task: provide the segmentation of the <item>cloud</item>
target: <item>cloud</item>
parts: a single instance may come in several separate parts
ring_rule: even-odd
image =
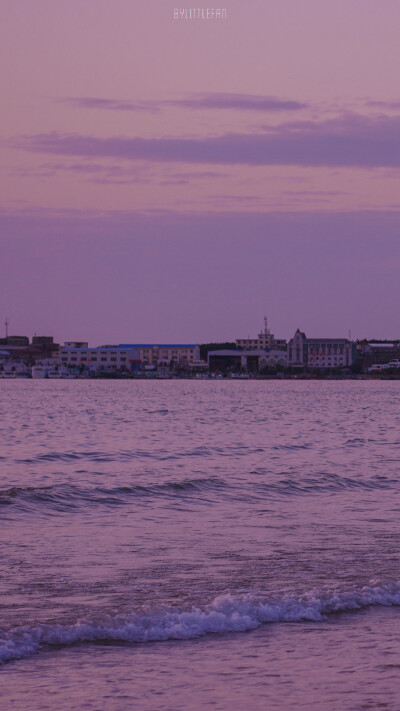
[[[172,100],[148,101],[142,101],[120,100],[96,97],[69,97],[56,99],[57,103],[64,103],[74,108],[116,111],[144,111],[157,112],[163,107],[175,107],[193,109],[223,109],[246,110],[270,112],[277,111],[296,111],[306,108],[306,104],[295,100],[281,99],[277,97],[248,94],[241,94],[222,92],[192,94],[185,98]]]
[[[155,112],[159,111],[159,107],[156,102],[142,102],[122,100],[117,100],[94,97],[65,97],[67,98],[56,99],[57,103],[64,103],[74,108],[89,109],[96,109],[112,111],[146,111]]]
[[[400,101],[384,101],[368,100],[366,103],[367,106],[375,108],[380,108],[388,110],[399,110],[400,108]]]
[[[215,195],[207,195],[208,198],[214,201],[228,201],[239,202],[258,201],[262,199],[260,196],[248,195],[217,194]]]
[[[194,94],[187,99],[173,100],[166,102],[170,105],[195,109],[229,109],[261,111],[296,111],[306,108],[306,104],[298,101],[281,99],[276,97],[248,94],[242,94],[222,92],[220,93],[212,93]]]
[[[283,191],[284,195],[299,197],[297,196],[315,197],[321,196],[325,197],[330,196],[342,196],[350,194],[344,191],[338,190],[323,190],[325,191],[319,190],[287,190]]]
[[[231,133],[218,136],[163,138],[118,137],[100,138],[75,134],[61,134],[56,132],[34,135],[20,139],[13,144],[21,148],[34,152],[94,159],[108,158],[132,161],[146,161],[164,163],[213,164],[265,166],[270,165],[293,165],[313,167],[354,167],[363,168],[400,166],[400,117],[384,117],[372,118],[351,114],[334,119],[322,121],[299,121],[266,128],[264,132],[254,133]]]
[[[214,171],[187,172],[186,172],[178,172],[171,174],[171,177],[177,179],[183,179],[187,180],[194,179],[206,179],[223,177],[227,177],[227,174],[222,172]]]
[[[167,185],[185,185],[189,184],[189,181],[182,179],[178,179],[174,180],[173,179],[169,180],[163,180],[158,183],[160,185],[166,186]]]
[[[148,172],[144,167],[129,166],[128,168],[118,165],[91,163],[45,163],[35,167],[25,168],[23,167],[10,170],[8,174],[11,176],[45,178],[53,178],[61,173],[68,172],[76,173],[88,182],[106,184],[148,183],[150,179]]]

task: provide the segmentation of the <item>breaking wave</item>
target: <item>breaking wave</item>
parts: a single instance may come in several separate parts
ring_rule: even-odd
[[[359,610],[372,606],[400,606],[400,582],[381,584],[372,581],[371,585],[346,591],[313,591],[301,596],[284,595],[276,599],[249,594],[238,597],[227,594],[219,596],[203,609],[177,610],[168,607],[157,611],[146,610],[134,612],[128,615],[105,616],[101,618],[80,620],[73,624],[52,624],[16,628],[0,635],[0,663],[22,658],[48,647],[100,642],[140,643],[170,640],[187,640],[210,634],[238,633],[253,630],[266,623],[276,623],[310,621],[322,621],[332,614]]]

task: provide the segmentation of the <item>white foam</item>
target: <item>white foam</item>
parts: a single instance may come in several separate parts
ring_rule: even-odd
[[[152,612],[136,612],[129,615],[105,616],[101,621],[88,619],[69,625],[39,625],[32,627],[20,627],[0,635],[0,663],[27,656],[48,645],[70,645],[78,642],[117,641],[133,643],[168,640],[184,640],[214,633],[242,632],[254,629],[265,623],[279,622],[320,621],[331,613],[357,610],[373,605],[389,606],[400,605],[400,581],[383,584],[376,584],[346,591],[312,591],[301,596],[285,595],[275,599],[249,594],[238,597],[228,594],[219,596],[203,609],[197,607],[187,611],[164,609]]]

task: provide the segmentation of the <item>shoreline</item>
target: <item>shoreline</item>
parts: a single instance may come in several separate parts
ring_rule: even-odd
[[[400,374],[394,375],[372,375],[366,374],[344,375],[306,375],[302,374],[280,375],[268,375],[232,376],[228,375],[202,376],[201,377],[186,375],[157,376],[153,375],[134,376],[123,374],[113,374],[106,375],[98,375],[94,376],[78,375],[74,377],[44,378],[20,377],[22,376],[8,377],[0,377],[0,381],[21,381],[36,380],[41,381],[45,380],[58,381],[113,381],[118,380],[139,382],[172,380],[207,381],[211,382],[220,381],[237,381],[241,382],[246,381],[314,381],[322,382],[331,381],[400,381]]]

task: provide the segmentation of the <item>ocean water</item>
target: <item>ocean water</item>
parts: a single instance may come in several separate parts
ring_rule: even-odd
[[[325,711],[400,708],[400,471],[400,383],[395,381],[281,381],[102,381],[4,381],[0,383],[0,702],[3,711],[113,711],[244,710]]]

